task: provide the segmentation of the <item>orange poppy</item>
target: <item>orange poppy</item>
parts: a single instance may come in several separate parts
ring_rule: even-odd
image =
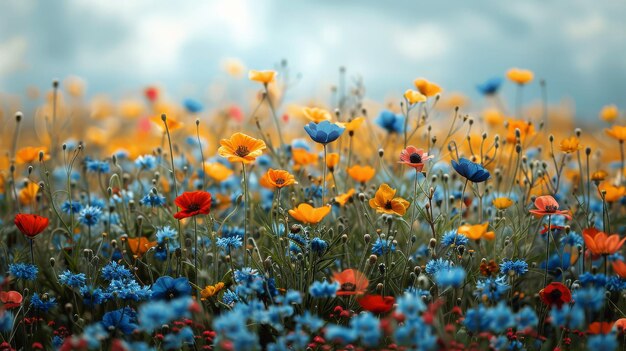
[[[185,192],[176,198],[174,203],[182,209],[173,216],[179,220],[201,214],[208,214],[210,211],[212,201],[210,193],[205,191],[196,191],[192,192]]]
[[[374,177],[375,173],[376,173],[375,169],[370,166],[366,166],[354,165],[348,169],[348,173],[351,178],[358,182],[363,184],[367,182]]]
[[[32,147],[28,146],[30,147],[26,147],[19,149],[16,153],[16,163],[20,164],[31,163],[38,161],[40,152],[44,152],[44,160],[50,159],[48,154],[47,156],[48,148],[43,146],[39,147]]]
[[[353,196],[355,192],[355,189],[351,188],[346,193],[342,194],[339,195],[334,198],[335,202],[339,204],[340,206],[344,206]]]
[[[608,173],[607,172],[603,170],[600,170],[593,173],[592,172],[591,178],[593,181],[598,182],[604,181],[608,175]]]
[[[565,153],[573,153],[583,148],[580,144],[580,140],[576,137],[572,136],[561,141],[560,146],[561,151]]]
[[[149,249],[157,245],[156,241],[151,242],[145,237],[140,237],[136,238],[127,238],[127,243],[128,247],[133,254],[139,257],[143,256]]]
[[[534,73],[533,72],[529,70],[516,68],[511,68],[513,69],[508,70],[506,74],[507,78],[512,81],[520,85],[523,85],[528,83],[532,81],[534,77]]]
[[[295,180],[294,176],[287,171],[283,170],[275,170],[270,168],[263,176],[260,180],[260,184],[265,187],[270,189],[277,188],[281,188],[298,183]]]
[[[404,94],[404,97],[408,102],[411,105],[421,102],[427,101],[427,97],[421,93],[415,90],[411,89],[407,89]]]
[[[170,116],[170,114],[166,114],[166,119],[167,129],[168,129],[170,133],[183,127],[183,123],[177,120]],[[156,127],[157,126],[162,132],[166,132],[163,120],[162,119],[162,115],[157,115],[159,116],[152,116],[150,119]]]
[[[499,197],[494,199],[493,198],[492,204],[499,210],[504,210],[513,205],[514,204],[513,200],[507,197]]]
[[[607,182],[602,182],[604,183],[599,184],[598,189],[600,193],[600,197],[602,198],[602,192],[604,192],[604,197],[605,201],[609,203],[619,201],[626,193],[626,187],[622,186],[615,186]]]
[[[611,122],[616,119],[619,115],[619,111],[616,105],[608,105],[603,107],[599,114],[599,117],[603,120],[607,122]]]
[[[328,153],[326,157],[326,164],[328,168],[331,172],[334,171],[335,167],[339,162],[340,161],[340,157],[339,153]]]
[[[436,95],[440,93],[442,90],[437,84],[430,82],[428,80],[421,78],[417,78],[419,79],[414,80],[414,84],[417,90],[422,94],[427,97],[431,97]]]
[[[613,327],[614,323],[615,322],[592,322],[591,324],[590,322],[587,332],[589,334],[595,335],[598,334],[606,334],[610,333]]]
[[[25,206],[31,205],[35,203],[39,189],[39,185],[32,182],[29,182],[26,186],[19,191],[18,197],[21,204]]]
[[[606,134],[613,138],[622,142],[626,139],[626,126],[622,126],[614,125],[609,129],[605,129]]]
[[[3,307],[7,309],[12,309],[20,306],[23,300],[23,296],[17,291],[0,291],[0,303],[1,301]]]
[[[609,235],[594,228],[591,228],[583,230],[583,235],[584,239],[587,249],[591,251],[595,255],[610,255],[615,253],[620,250],[622,246],[626,240],[626,237],[620,240],[620,236],[616,234]]]
[[[482,224],[470,225],[464,225],[460,226],[457,230],[458,234],[464,235],[470,239],[475,240],[479,240],[477,239],[483,238],[487,240],[493,240],[495,237],[495,232],[491,231],[487,231],[489,223],[487,222]]]
[[[205,164],[204,169],[205,174],[213,179],[218,182],[222,182],[229,178],[233,174],[233,170],[218,162]]]
[[[206,286],[205,288],[201,290],[201,296],[202,300],[208,299],[209,298],[215,295],[225,287],[225,283],[221,282],[216,283],[218,284]]]
[[[557,201],[550,195],[546,195],[537,197],[534,202],[536,209],[528,211],[538,218],[548,215],[556,215],[556,214],[565,216],[567,219],[571,220],[572,218],[569,210],[559,210],[559,205]]]
[[[333,274],[333,280],[340,284],[339,288],[336,294],[338,296],[344,296],[361,294],[365,293],[366,290],[369,284],[367,277],[359,271],[354,269],[347,269],[341,272]]]
[[[253,163],[257,157],[261,156],[266,146],[265,142],[242,133],[238,132],[233,134],[230,139],[222,139],[220,142],[221,146],[218,150],[219,155],[226,158],[231,162],[241,162],[245,164]]]
[[[418,172],[422,171],[424,166],[424,162],[434,157],[428,155],[423,149],[419,149],[411,145],[401,151],[399,163],[406,165],[413,168]]]
[[[403,216],[406,212],[410,205],[408,201],[400,197],[394,197],[396,193],[396,190],[391,188],[388,184],[382,183],[376,193],[374,198],[369,200],[369,204],[371,208],[375,209],[378,213],[393,214]]]
[[[306,107],[302,109],[302,111],[305,117],[312,121],[316,123],[319,123],[326,120],[326,121],[330,121],[332,118],[331,114],[327,110],[320,108],[315,107],[311,108],[310,107]]]
[[[303,166],[316,163],[319,157],[317,154],[308,152],[306,149],[298,148],[292,150],[292,157],[294,161],[296,167],[293,168],[297,169]]]
[[[15,217],[14,222],[22,234],[32,239],[33,238],[41,233],[46,229],[49,224],[49,219],[45,217],[40,216],[33,214],[26,214],[18,213]]]
[[[259,82],[264,84],[268,84],[274,81],[277,73],[276,71],[270,70],[261,71],[255,70],[250,70],[249,73],[248,78],[253,81]]]
[[[316,224],[320,222],[324,217],[330,213],[331,207],[329,206],[324,206],[315,208],[310,205],[306,203],[302,203],[295,208],[288,211],[289,214],[296,220],[302,223],[307,224]]]
[[[623,279],[626,279],[626,263],[623,263],[625,262],[621,260],[617,260],[612,262],[612,266],[615,273],[616,274]]]
[[[506,138],[507,142],[512,143],[516,143],[516,130],[519,130],[520,134],[520,140],[523,142],[526,138],[535,134],[535,130],[533,124],[529,122],[521,120],[514,120],[512,119],[508,121],[507,134]]]
[[[345,129],[351,137],[352,136],[357,128],[365,121],[365,117],[357,117],[353,119],[352,119],[345,123],[339,122],[335,123],[337,124],[345,128]]]
[[[624,333],[624,332],[626,328],[626,318],[620,318],[615,322],[615,326],[617,330],[620,334]]]

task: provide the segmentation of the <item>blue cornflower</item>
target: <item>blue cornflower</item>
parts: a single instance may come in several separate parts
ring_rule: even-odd
[[[515,320],[514,315],[510,308],[504,303],[500,302],[496,307],[491,308],[486,311],[486,316],[489,320],[489,328],[496,333],[500,333],[511,327],[515,326]]]
[[[227,252],[229,252],[233,249],[237,249],[243,245],[242,240],[242,238],[238,236],[233,236],[231,237],[222,237],[217,239],[216,245],[222,249]]]
[[[96,225],[99,221],[102,214],[101,208],[92,206],[87,206],[81,210],[79,214],[79,221],[83,224],[90,227]]]
[[[550,313],[551,318],[550,319],[552,325],[559,327],[564,327],[570,329],[574,329],[582,327],[584,325],[585,317],[585,310],[576,305],[572,306],[568,305],[563,305],[561,308],[553,307]]]
[[[115,330],[119,330],[126,335],[129,335],[138,328],[137,321],[136,312],[129,307],[124,307],[124,308],[105,313],[101,321],[102,325],[105,329]]]
[[[183,101],[183,105],[188,112],[193,113],[197,113],[202,111],[203,107],[202,103],[197,100],[190,98],[188,98]]]
[[[404,116],[400,114],[396,114],[388,110],[382,110],[376,120],[377,124],[384,129],[389,133],[394,133],[399,134],[404,132]]]
[[[324,321],[316,316],[312,314],[307,310],[301,315],[295,317],[295,321],[300,328],[304,327],[305,328],[312,332],[316,332],[324,326]]]
[[[87,286],[88,285],[83,285],[79,291],[83,299],[83,303],[87,306],[94,306],[99,305],[107,301],[112,297],[110,293],[105,292],[100,288],[95,288]]]
[[[13,264],[9,264],[9,273],[15,278],[29,281],[33,281],[37,278],[38,270],[37,266],[25,263],[17,263]]]
[[[7,333],[11,331],[13,327],[13,316],[12,312],[4,310],[0,315],[0,332],[7,332]]]
[[[528,270],[528,263],[523,260],[504,260],[500,265],[500,270],[503,275],[516,275],[520,276],[525,274]]]
[[[141,204],[145,206],[149,206],[153,208],[158,207],[165,205],[166,201],[165,197],[157,193],[155,193],[151,191],[143,197],[140,201]]]
[[[178,298],[191,295],[192,289],[188,279],[184,277],[180,277],[176,279],[169,276],[160,276],[155,282],[152,287],[152,300],[170,300]]]
[[[312,239],[310,243],[310,247],[313,252],[321,255],[322,254],[326,251],[328,247],[328,243],[322,239],[317,237]]]
[[[605,289],[592,287],[588,287],[586,288],[582,288],[577,290],[572,293],[572,297],[576,305],[582,308],[587,310],[598,311],[603,307],[605,298]]]
[[[131,300],[136,301],[145,300],[149,298],[152,293],[149,287],[145,286],[140,286],[135,279],[121,279],[119,280],[112,280],[109,285],[107,289],[107,293],[120,299],[125,300]]]
[[[106,280],[110,281],[115,280],[129,279],[133,277],[131,273],[125,266],[119,264],[115,261],[111,261],[111,262],[104,266],[101,270],[102,277]]]
[[[612,332],[607,334],[599,334],[588,337],[587,346],[587,350],[595,350],[612,351],[618,349],[617,335],[613,332]]]
[[[61,207],[62,211],[68,214],[73,213],[73,214],[81,212],[82,206],[79,201],[74,200],[72,201],[65,201],[62,205]]]
[[[335,297],[336,293],[340,286],[338,282],[330,283],[326,281],[321,282],[316,280],[309,288],[309,293],[315,298],[320,298]]]
[[[575,247],[579,246],[583,246],[584,242],[583,238],[578,234],[572,231],[572,232],[562,236],[560,239],[560,243],[563,245],[567,245]],[[558,218],[560,217],[556,217],[554,218]]]
[[[82,336],[87,342],[89,349],[99,349],[103,340],[107,339],[109,335],[102,324],[103,323],[95,323],[89,325],[84,328]]]
[[[607,281],[607,277],[603,274],[599,273],[597,274],[593,274],[589,272],[585,272],[585,273],[579,275],[579,282],[582,287],[589,287],[593,286],[598,287],[603,287],[606,285]]]
[[[163,340],[163,349],[168,350],[179,350],[183,348],[183,344],[194,344],[194,335],[192,329],[189,327],[184,327],[177,332],[179,333],[171,333],[166,335]]]
[[[350,322],[350,325],[355,332],[358,336],[363,346],[370,347],[377,346],[382,335],[382,332],[380,326],[380,321],[369,312],[365,312],[353,317]]]
[[[152,170],[156,168],[157,162],[157,160],[155,156],[151,155],[147,154],[149,155],[142,155],[138,156],[134,162],[136,166],[137,167],[142,170]]]
[[[468,309],[464,318],[463,323],[467,329],[473,333],[479,333],[485,331],[489,328],[491,320],[487,316],[487,309],[482,305],[478,305],[477,307]]]
[[[175,318],[172,310],[166,301],[154,301],[154,302],[142,304],[139,308],[138,314],[141,327],[146,331],[151,332],[155,329],[167,324]]]
[[[481,298],[485,298],[493,302],[498,301],[503,294],[510,289],[510,285],[507,284],[505,276],[501,276],[497,278],[490,277],[478,281],[476,285],[476,289],[474,293],[477,297]]]
[[[377,239],[373,245],[371,250],[372,254],[374,254],[378,256],[381,256],[389,252],[395,252],[396,246],[395,248],[395,244],[388,239],[384,239],[378,238]]]
[[[617,276],[613,276],[608,279],[608,280],[606,284],[606,288],[608,291],[615,292],[620,292],[624,290],[626,290],[626,280],[623,279]]]
[[[538,318],[536,313],[534,309],[529,306],[526,306],[520,310],[519,310],[515,317],[516,323],[518,330],[524,330],[528,328],[532,328],[536,326],[538,322]]]
[[[421,312],[425,311],[427,307],[426,306],[421,297],[417,297],[416,295],[411,293],[405,292],[397,301],[396,312],[400,313],[408,318],[417,318]]]
[[[80,289],[85,284],[86,280],[86,276],[84,273],[80,273],[74,274],[68,270],[66,270],[58,276],[60,283],[67,286]]]
[[[56,301],[54,297],[51,297],[46,294],[45,293],[43,297],[44,298],[40,297],[38,293],[33,293],[32,297],[31,298],[30,306],[34,309],[43,312],[47,312],[52,308],[56,306]]]
[[[108,162],[109,161],[102,161],[96,160],[88,159],[84,162],[86,162],[86,167],[88,172],[101,173],[109,173],[110,171],[110,166]]]
[[[309,135],[313,141],[323,144],[327,144],[336,140],[343,134],[345,128],[333,123],[327,121],[323,121],[318,123],[311,122],[304,127],[305,130]]]
[[[466,275],[466,271],[461,267],[451,267],[448,269],[441,269],[436,272],[434,276],[435,281],[437,285],[443,288],[449,287],[453,287],[457,288],[461,286],[465,279]]]
[[[240,300],[238,295],[234,292],[230,290],[226,290],[222,296],[222,302],[227,305],[231,306],[232,305]]]
[[[469,239],[464,235],[458,233],[457,230],[450,230],[444,234],[441,240],[441,244],[447,247],[453,245],[458,246],[463,245],[467,245],[469,241]]]
[[[345,344],[354,342],[358,337],[357,333],[353,329],[337,325],[328,325],[325,329],[325,336],[327,340],[335,342],[339,342]]]
[[[414,319],[409,319],[402,324],[396,327],[394,333],[395,341],[400,345],[405,346],[409,346],[410,349],[416,351],[426,351],[435,349],[437,338],[433,333],[431,327],[423,322],[422,318],[412,318]]]
[[[497,93],[503,81],[503,77],[493,77],[489,79],[482,83],[477,85],[477,89],[481,94],[489,96],[489,95],[493,95]]]
[[[425,269],[426,273],[432,276],[434,276],[439,270],[444,269],[448,269],[452,266],[452,262],[448,260],[446,260],[442,258],[437,258],[439,259],[434,259],[427,262]]]
[[[465,158],[460,158],[458,162],[454,160],[451,161],[453,167],[458,174],[470,181],[474,183],[478,183],[483,182],[490,178],[490,172],[481,165],[470,161]]]
[[[176,239],[178,235],[177,231],[169,226],[164,226],[159,228],[158,227],[156,234],[157,242],[160,244],[164,243],[166,240],[170,242],[176,241]]]
[[[299,291],[295,290],[287,290],[284,297],[283,303],[287,305],[294,304],[301,304],[302,302],[302,295]]]

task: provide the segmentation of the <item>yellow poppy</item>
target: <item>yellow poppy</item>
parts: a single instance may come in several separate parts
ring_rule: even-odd
[[[431,97],[436,95],[440,93],[442,90],[437,84],[430,82],[428,80],[421,78],[419,78],[413,81],[416,88],[419,92],[427,97]]]
[[[489,240],[495,239],[495,234],[493,231],[489,232],[487,231],[488,227],[488,222],[486,222],[482,224],[470,225],[463,225],[458,228],[458,233],[464,235],[470,239],[475,240],[482,238]]]
[[[19,200],[22,205],[27,206],[34,204],[36,200],[38,191],[40,189],[37,183],[29,182],[25,187],[20,190],[18,196]]]
[[[42,152],[44,153],[44,160],[50,159],[48,154],[47,156],[48,148],[43,146],[37,147],[32,147],[28,146],[30,147],[26,147],[19,149],[16,153],[16,163],[21,164],[29,163],[33,163],[39,160],[39,153]]]
[[[622,186],[615,186],[609,183],[605,182],[599,185],[598,188],[600,192],[605,192],[604,197],[606,202],[615,202],[620,200],[626,193],[626,187]]]
[[[370,166],[366,166],[354,165],[348,169],[348,175],[356,181],[361,183],[365,183],[372,179],[376,173],[375,169]]]
[[[345,123],[339,122],[336,123],[336,124],[345,128],[345,130],[350,134],[348,135],[353,135],[356,129],[364,122],[365,118],[363,117],[357,117]]]
[[[411,105],[421,102],[427,101],[427,97],[421,93],[415,90],[411,89],[407,89],[404,94],[404,97],[408,102]]]
[[[394,214],[401,216],[405,214],[410,205],[408,201],[400,197],[394,197],[396,193],[396,190],[391,188],[388,184],[382,183],[376,193],[374,198],[369,200],[369,205],[379,213]]]
[[[355,192],[355,189],[351,188],[345,193],[338,195],[334,197],[335,202],[341,206],[345,206],[345,205],[353,196]]]
[[[211,163],[205,164],[204,168],[205,174],[213,179],[218,182],[221,182],[229,178],[233,174],[233,170],[218,162]]]
[[[283,170],[275,170],[270,168],[263,176],[260,180],[260,184],[265,187],[270,189],[277,188],[281,188],[298,183],[295,180],[294,176],[287,171]]]
[[[261,156],[266,146],[265,142],[259,139],[256,139],[245,134],[238,132],[233,134],[230,139],[222,139],[220,142],[221,146],[218,150],[219,155],[226,158],[231,162],[241,162],[245,164],[253,163],[257,157]]]
[[[611,122],[615,120],[619,115],[619,111],[617,107],[618,106],[611,104],[613,105],[607,105],[602,108],[599,114],[599,117],[603,120],[607,122]]]
[[[306,203],[302,203],[295,208],[288,211],[289,214],[296,220],[302,223],[307,224],[316,224],[320,222],[324,217],[330,213],[331,207],[329,206],[324,206],[315,208],[310,205]]]
[[[534,73],[533,72],[529,70],[516,68],[511,68],[513,69],[508,70],[506,74],[507,78],[512,81],[520,85],[523,85],[528,83],[532,81],[534,77]]]
[[[594,172],[591,176],[591,180],[598,182],[603,181],[605,180],[608,175],[608,173],[607,172],[603,170],[601,170]]]
[[[493,126],[498,126],[502,125],[503,122],[505,117],[504,116],[501,112],[496,109],[488,109],[483,112],[483,116],[484,120],[488,125]]]
[[[166,114],[166,121],[169,132],[172,132],[183,127],[183,123],[182,123],[171,117],[170,116],[172,115]],[[163,132],[167,131],[165,129],[161,114],[157,116],[153,116],[149,119]]]
[[[626,140],[626,126],[622,126],[614,125],[609,129],[605,129],[606,134],[617,140],[622,141]]]
[[[572,153],[577,151],[581,149],[582,147],[578,138],[574,136],[572,136],[561,141],[560,146],[561,151],[565,153]]]
[[[218,282],[217,284],[213,285],[209,285],[205,287],[205,288],[201,290],[201,297],[203,300],[214,296],[222,290],[225,286],[226,285],[222,282]]]
[[[268,84],[274,81],[276,76],[277,72],[272,70],[260,71],[254,70],[250,70],[248,76],[250,80],[258,82],[265,84]]]
[[[503,210],[513,205],[513,200],[507,197],[500,197],[493,199],[492,204],[499,210]]]
[[[315,123],[319,123],[326,120],[326,121],[330,121],[332,117],[330,113],[327,110],[315,107],[311,108],[310,107],[306,107],[302,109],[303,115],[310,120]]]

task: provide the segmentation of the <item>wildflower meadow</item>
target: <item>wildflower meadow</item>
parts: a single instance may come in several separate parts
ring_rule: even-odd
[[[53,80],[39,97],[21,105],[0,101],[0,350],[617,350],[626,348],[626,267],[623,244],[626,240],[625,115],[614,105],[608,105],[584,123],[544,99],[530,100],[529,95],[544,97],[550,84],[528,69],[510,68],[474,85],[481,98],[470,108],[465,98],[426,78],[408,77],[399,94],[382,101],[368,98],[367,84],[351,75],[350,67],[341,68],[328,100],[291,98],[296,71],[306,75],[306,67],[293,68],[285,59],[272,66],[245,70],[233,63],[231,71],[246,74],[244,103],[210,104],[195,98],[176,99],[163,85],[136,86],[111,98],[85,94],[85,81],[75,77]],[[512,99],[501,94],[503,88],[513,92]]]

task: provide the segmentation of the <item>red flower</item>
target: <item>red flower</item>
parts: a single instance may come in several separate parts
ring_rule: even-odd
[[[370,312],[379,314],[388,313],[392,309],[395,302],[395,298],[391,296],[371,295],[366,295],[357,300],[360,306],[365,310]]]
[[[6,292],[1,290],[0,295],[0,301],[6,309],[12,309],[20,306],[22,302],[23,298],[21,294],[19,292],[15,291],[10,291]]]
[[[590,323],[587,332],[589,334],[595,335],[598,334],[606,334],[610,333],[613,328],[614,322],[610,321],[608,322],[594,322]]]
[[[44,231],[47,227],[49,223],[49,219],[48,218],[32,214],[24,214],[18,213],[15,217],[14,222],[22,234],[27,236],[32,239],[33,238]]]
[[[211,204],[211,194],[207,192],[203,191],[196,191],[194,192],[185,192],[179,196],[175,200],[175,204],[182,209],[178,213],[174,214],[174,217],[179,220],[181,219],[195,216],[199,214],[207,214],[210,212]]]
[[[151,87],[147,87],[144,92],[146,97],[149,101],[153,102],[157,100],[159,95],[159,89],[153,86],[149,86]]]
[[[557,282],[552,282],[539,292],[539,295],[542,301],[547,305],[552,306],[554,305],[560,308],[563,304],[571,302],[572,296],[570,291],[564,284]]]
[[[418,172],[422,171],[424,165],[424,161],[432,158],[434,156],[429,156],[425,153],[423,149],[418,149],[413,146],[407,146],[406,149],[402,150],[400,155],[400,159],[399,163],[401,163],[413,168]]]
[[[542,217],[548,215],[562,215],[571,220],[572,218],[570,212],[567,210],[559,210],[559,205],[557,201],[550,195],[546,195],[537,197],[534,203],[537,209],[531,210],[529,211],[537,217]]]
[[[335,282],[336,280],[340,285],[339,289],[335,295],[341,296],[350,295],[363,294],[367,288],[369,284],[368,280],[364,274],[354,269],[347,269],[339,273],[334,273],[333,277]]]

